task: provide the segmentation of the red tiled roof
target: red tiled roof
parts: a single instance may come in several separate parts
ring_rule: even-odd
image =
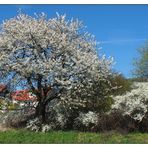
[[[31,93],[29,89],[24,89],[26,90],[18,90],[12,93],[11,94],[12,99],[19,101],[24,101],[37,100],[37,97],[32,93]],[[44,94],[44,91],[42,91],[42,95],[47,95],[50,93],[51,89],[51,87],[48,87],[48,90],[46,94]]]
[[[36,100],[37,99],[35,95],[34,95],[28,90],[20,90],[16,91],[11,94],[12,98],[13,99],[19,101],[25,101]]]

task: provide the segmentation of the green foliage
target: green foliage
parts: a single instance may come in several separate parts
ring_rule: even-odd
[[[54,131],[47,133],[40,133],[42,132],[36,133],[24,130],[20,130],[16,131],[17,130],[13,130],[11,131],[1,132],[0,135],[0,143],[15,144],[39,144],[65,144],[71,143],[90,144],[98,144],[96,143],[103,144],[122,143],[124,144],[129,143],[129,144],[133,143],[137,144],[136,143],[140,144],[148,143],[148,134],[136,133],[135,133],[124,135],[115,132],[101,133],[96,133],[80,132],[70,131],[66,132],[60,131]]]
[[[94,84],[92,88],[96,92],[92,98],[90,103],[88,103],[86,107],[87,109],[87,111],[97,111],[101,113],[103,113],[109,111],[111,108],[111,106],[114,102],[112,97],[110,96],[122,95],[128,91],[129,91],[133,88],[131,87],[133,82],[127,79],[122,75],[120,73],[120,75],[115,73],[115,75],[112,75],[110,78],[111,85],[107,84],[109,83],[99,82]],[[104,93],[106,92],[102,91],[106,89],[107,88],[111,90],[105,94]],[[112,89],[113,88],[115,89]],[[107,97],[104,97],[105,96]]]
[[[121,75],[116,75],[116,76],[111,78],[111,82],[113,87],[117,87],[117,89],[113,89],[111,92],[111,95],[122,95],[128,91],[130,91],[132,88],[131,89],[132,81],[128,80],[129,79],[124,78],[124,76],[120,74]]]
[[[113,98],[109,96],[107,97],[96,99],[94,95],[94,99],[91,100],[93,101],[87,102],[86,101],[86,106],[78,110],[84,112],[92,111],[96,112],[101,113],[101,114],[106,112],[110,110],[111,109],[111,105],[114,103]]]
[[[8,106],[8,110],[14,110],[18,108],[20,106],[16,103],[10,103]]]
[[[112,97],[109,97],[105,98],[103,101],[103,99],[98,102],[98,106],[100,110],[99,112],[101,112],[101,113],[109,111],[111,108],[111,106],[114,102]]]
[[[137,77],[139,78],[146,79],[148,80],[148,41],[145,46],[142,48],[138,49],[139,54],[139,58],[135,58],[133,63],[135,67],[135,70],[133,74]]]
[[[6,100],[2,99],[4,100],[0,99],[0,109],[3,110],[3,109],[10,110],[14,110],[19,108],[19,104],[18,103],[14,103],[10,100]]]
[[[146,78],[134,77],[136,78],[133,78],[127,79],[131,82],[148,82],[148,79]]]
[[[91,88],[92,89],[94,90],[94,94],[88,99],[86,98],[86,100],[90,100],[91,101],[86,101],[86,102],[85,106],[80,110],[85,112],[92,111],[93,111],[101,113],[104,113],[110,110],[111,108],[111,106],[114,102],[112,97],[111,96],[121,95],[132,89],[132,81],[129,80],[124,77],[123,75],[114,73],[109,79],[110,79],[111,84],[107,83],[109,82],[100,81],[93,84]],[[104,91],[105,89],[109,89],[109,91]],[[82,96],[79,97],[84,98],[86,97],[84,96],[80,95]],[[86,88],[86,92],[89,91],[91,90],[89,89],[88,91]]]

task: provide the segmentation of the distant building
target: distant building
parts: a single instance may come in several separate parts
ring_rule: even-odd
[[[11,96],[12,100],[21,101],[35,101],[37,99],[35,95],[27,89],[23,90],[18,90],[12,93],[11,92]]]

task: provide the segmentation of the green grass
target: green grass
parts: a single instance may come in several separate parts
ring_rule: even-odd
[[[85,132],[87,133],[81,132],[70,131],[66,132],[60,131],[56,131],[45,133],[38,132],[38,133],[28,131],[24,130],[10,130],[12,131],[0,132],[0,142],[1,144],[5,143],[9,144],[8,143],[14,144],[13,143],[25,144],[30,143],[38,144],[36,143],[49,144],[57,144],[62,143],[60,144],[69,143],[92,143],[90,144],[96,143],[105,144],[120,143],[124,144],[125,143],[133,143],[131,144],[137,143],[141,144],[146,143],[148,143],[148,134],[136,133],[135,133],[124,135],[117,133],[113,132],[107,133],[91,133]]]

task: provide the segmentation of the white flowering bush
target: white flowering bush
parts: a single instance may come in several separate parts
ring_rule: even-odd
[[[133,88],[129,93],[128,91],[125,95],[113,97],[115,102],[112,106],[112,110],[119,110],[121,111],[123,115],[128,115],[135,120],[139,121],[140,123],[145,116],[148,111],[148,83],[146,82],[136,82],[133,84]]]
[[[97,114],[93,112],[89,111],[89,112],[85,114],[82,113],[81,112],[79,117],[83,124],[87,126],[91,123],[93,124],[97,124],[98,118]]]
[[[42,132],[47,132],[51,130],[52,130],[52,126],[47,124],[43,125],[45,124],[42,124]]]
[[[46,120],[47,124],[52,126],[52,129],[61,129],[63,130],[68,128],[72,128],[73,120],[76,117],[77,111],[72,111],[74,110],[70,109],[68,105],[67,106],[57,99],[56,99],[54,100],[53,100],[47,104],[46,109]]]
[[[42,124],[42,120],[43,119],[39,118],[35,117],[37,118],[31,119],[28,121],[27,120],[26,129],[37,132],[42,131],[42,132],[46,132],[50,131],[54,129],[55,125],[50,123],[51,124]]]
[[[42,124],[41,123],[41,119],[37,118],[35,118],[33,119],[28,121],[26,125],[26,128],[31,130],[32,131],[38,132],[40,129]]]
[[[98,114],[94,112],[90,111],[87,113],[80,113],[78,117],[75,119],[74,124],[74,128],[76,129],[83,130],[87,130],[91,131],[91,129],[93,129],[97,127],[98,125],[98,120],[99,114]]]

